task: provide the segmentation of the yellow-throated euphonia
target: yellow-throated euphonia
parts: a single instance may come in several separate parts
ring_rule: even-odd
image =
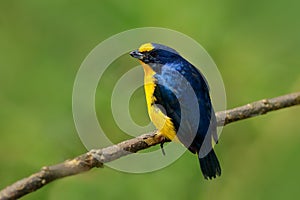
[[[210,97],[208,84],[201,72],[185,59],[175,50],[162,44],[152,43],[146,43],[130,53],[131,56],[140,60],[144,70],[144,86],[148,111],[151,120],[156,127],[163,136],[171,140],[178,140],[193,153],[197,154],[200,164],[201,170],[205,179],[211,179],[221,175],[221,170],[219,162],[213,148],[213,142],[217,143],[218,138],[217,133],[217,126],[215,114],[212,105]]]

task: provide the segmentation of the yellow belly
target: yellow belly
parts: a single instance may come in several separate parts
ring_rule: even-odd
[[[151,120],[155,126],[159,131],[162,135],[170,139],[171,140],[176,140],[176,132],[173,124],[170,118],[163,113],[158,107],[153,104],[156,100],[153,94],[156,86],[154,77],[155,73],[151,68],[150,66],[142,62],[141,62],[144,69],[145,76],[144,77],[144,86],[146,98],[148,113]]]
[[[159,131],[162,135],[170,139],[170,140],[174,140],[176,136],[176,132],[174,128],[174,126],[170,118],[163,114],[163,113],[161,110],[154,106],[151,106],[150,110],[148,110],[149,114],[151,120],[155,126]]]

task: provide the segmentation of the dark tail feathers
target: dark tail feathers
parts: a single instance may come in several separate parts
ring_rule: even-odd
[[[220,176],[221,174],[221,168],[217,157],[213,149],[204,157],[199,159],[201,170],[205,179],[209,179],[216,178],[216,176]]]

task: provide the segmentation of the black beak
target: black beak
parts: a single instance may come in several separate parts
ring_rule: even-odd
[[[130,53],[131,56],[140,60],[142,60],[144,57],[144,55],[137,50],[135,50],[131,52]]]

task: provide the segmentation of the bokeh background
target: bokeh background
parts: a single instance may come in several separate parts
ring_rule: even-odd
[[[229,108],[264,98],[273,97],[300,90],[300,24],[299,1],[291,0],[269,1],[265,0],[243,1],[232,0],[226,1],[184,1],[164,2],[155,0],[151,1],[69,1],[5,0],[0,2],[0,189],[38,170],[43,166],[54,164],[86,152],[76,132],[72,116],[72,89],[77,70],[85,57],[97,44],[114,34],[136,27],[155,26],[173,29],[188,35],[198,41],[208,52],[217,64],[224,80]],[[145,174],[131,174],[119,172],[110,168],[96,169],[86,173],[57,181],[25,197],[25,199],[192,199],[290,199],[300,195],[299,185],[300,175],[298,171],[300,167],[300,138],[299,129],[300,107],[295,107],[231,124],[224,128],[220,141],[216,148],[223,170],[222,177],[212,181],[205,181],[200,173],[197,161],[193,155],[187,152],[173,164],[161,170]],[[132,59],[125,56],[113,63],[100,83],[96,97],[96,104],[99,120],[114,142],[119,142],[128,137],[120,131],[113,120],[110,108],[110,96],[114,84],[122,74],[134,66]],[[141,125],[148,123],[142,88],[133,95],[130,108],[134,120]]]

